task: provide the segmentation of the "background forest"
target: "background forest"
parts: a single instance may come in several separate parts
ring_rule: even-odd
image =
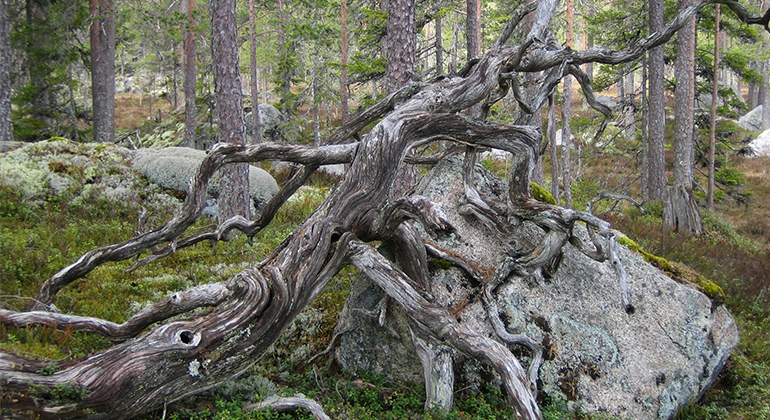
[[[681,110],[674,91],[684,84],[676,68],[681,46],[673,41],[662,48],[664,68],[659,70],[648,56],[621,66],[585,65],[600,100],[614,110],[613,119],[605,123],[598,112],[588,107],[576,86],[565,82],[540,118],[550,144],[536,178],[563,206],[583,209],[602,193],[623,194],[644,203],[645,212],[606,200],[592,209],[648,251],[670,261],[678,274],[695,270],[722,287],[743,334],[739,348],[714,389],[679,415],[686,419],[727,419],[770,418],[770,362],[767,288],[770,284],[770,158],[750,158],[749,142],[770,126],[770,34],[742,23],[724,7],[719,18],[711,5],[698,13],[693,35],[691,130],[684,140],[677,140],[674,114]],[[182,145],[205,149],[217,140],[209,3],[192,0],[135,0],[114,2],[114,122],[98,126],[106,118],[95,105],[93,81],[97,74],[89,31],[96,16],[85,1],[2,0],[10,42],[0,58],[0,71],[9,74],[11,102],[12,133],[0,129],[0,141],[36,142],[60,136],[82,144],[97,139],[130,148]],[[280,141],[318,145],[352,115],[385,97],[390,91],[383,45],[387,16],[379,2],[290,0],[265,3],[253,0],[237,2],[237,28],[244,115],[251,119],[255,102],[273,105],[280,114]],[[268,393],[302,393],[319,401],[334,418],[435,418],[421,412],[425,393],[417,386],[311,364],[292,355],[307,340],[302,355],[319,354],[327,345],[354,273],[344,271],[268,355],[243,379],[143,418],[311,418],[304,413],[289,415],[244,410],[242,405]],[[0,251],[7,261],[0,269],[0,305],[16,306],[13,296],[33,296],[44,279],[93,246],[121,241],[136,231],[136,209],[128,202],[122,210],[109,203],[74,207],[52,200],[34,213],[16,204],[25,198],[0,184]],[[428,0],[415,3],[416,51],[409,81],[426,81],[455,74],[493,42],[517,4],[489,1],[447,2]],[[617,49],[650,34],[652,2],[569,1],[559,5],[556,40],[577,50],[599,45]],[[107,341],[50,329],[24,330],[0,326],[0,348],[57,360],[79,356],[108,345]],[[104,269],[110,280],[98,286],[132,298],[99,301],[100,291],[83,288],[77,291],[92,311],[105,318],[124,319],[129,301],[186,286],[156,267],[142,275],[156,275],[156,290],[146,290],[118,267]],[[666,184],[677,184],[677,141],[691,144],[686,167],[700,229],[682,229],[684,222],[665,222],[665,207],[651,180],[655,159],[662,159]],[[257,259],[276,246],[319,203],[338,178],[317,174],[312,181],[314,191],[280,211],[277,224],[255,238]],[[226,277],[243,253],[245,242],[237,239],[216,249],[198,249],[174,258],[168,270],[186,273],[186,277]],[[455,410],[445,417],[455,419],[510,418],[512,414],[498,389],[479,393],[460,391]],[[488,120],[511,124],[519,115],[512,94],[483,112]],[[556,403],[543,406],[544,418],[602,418],[570,411]],[[754,130],[736,124],[737,118],[764,104],[760,127]],[[509,162],[487,155],[483,166],[505,177]],[[676,13],[678,4],[667,0],[661,7],[666,22]],[[664,95],[652,93],[651,74],[662,76]],[[769,7],[766,1],[744,3],[755,16]],[[655,121],[653,97],[662,100],[664,119]],[[714,139],[713,173],[709,176],[709,142]],[[656,129],[660,131],[662,147],[655,150]],[[47,240],[50,251],[34,251]],[[39,279],[36,284],[20,284],[20,279]],[[303,331],[310,318],[317,329]],[[278,180],[289,175],[273,169]]]

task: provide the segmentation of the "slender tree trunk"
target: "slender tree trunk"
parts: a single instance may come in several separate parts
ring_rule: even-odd
[[[760,101],[763,106],[762,111],[762,130],[770,129],[770,62],[766,61],[762,64],[763,71],[762,72],[762,84],[759,91],[759,95]],[[764,48],[765,52],[770,47],[770,43],[766,43]]]
[[[244,136],[242,96],[239,67],[239,59],[237,38],[236,5],[235,0],[210,0],[210,6],[212,41],[212,61],[214,65],[214,81],[217,121],[217,141],[221,143],[244,144]],[[244,216],[248,219],[250,215],[248,173],[248,164],[233,164],[225,166],[222,170],[219,204],[219,221],[224,221],[236,215]]]
[[[0,0],[0,141],[9,141],[13,140],[12,120],[11,111],[11,91],[10,68],[11,55],[10,36],[10,24],[8,20],[8,0]]]
[[[183,86],[185,101],[185,124],[183,144],[188,147],[196,147],[197,112],[196,105],[197,65],[197,53],[196,30],[197,24],[194,19],[194,12],[196,8],[196,0],[184,0],[180,2],[181,13],[186,15],[183,40],[184,47],[183,62],[184,70],[183,68],[184,76]]]
[[[642,119],[641,133],[642,141],[641,172],[640,185],[642,201],[646,202],[649,198],[649,128],[648,124],[649,120],[649,109],[648,84],[648,60],[644,60],[642,64],[642,91],[641,89]]]
[[[669,187],[664,204],[664,218],[667,225],[681,232],[692,233],[699,235],[703,233],[702,224],[693,192],[693,157],[694,146],[693,142],[694,126],[694,100],[695,86],[694,82],[695,36],[695,19],[693,18],[677,33],[677,55],[675,69],[676,82],[675,99],[675,116],[674,139],[673,186]],[[688,0],[680,0],[679,6],[681,11],[692,3]]]
[[[347,0],[341,0],[341,63],[342,61],[340,77],[340,96],[342,112],[342,124],[344,125],[348,120],[350,115],[348,101],[348,42],[347,19]]]
[[[252,143],[262,143],[261,132],[261,124],[259,112],[259,79],[256,54],[256,46],[257,42],[256,33],[256,21],[255,0],[249,0],[250,45],[250,79],[252,107],[252,122],[253,132]]]
[[[449,74],[454,76],[457,72],[458,48],[459,31],[460,31],[458,20],[456,15],[453,21],[453,28],[452,42],[450,50],[450,55]]]
[[[466,0],[466,41],[467,45],[466,49],[467,53],[466,59],[469,61],[472,59],[481,55],[481,7],[480,0]],[[470,108],[469,112],[472,117],[478,118],[482,116],[482,111],[481,104],[477,104]]]
[[[277,31],[279,70],[280,89],[282,97],[282,112],[286,117],[290,117],[292,104],[290,103],[291,85],[291,72],[287,63],[289,51],[285,37],[285,28],[284,28],[286,17],[285,18],[283,0],[277,0],[277,16],[278,20]]]
[[[707,195],[708,197],[708,207],[710,211],[714,211],[715,163],[716,125],[718,101],[719,78],[720,28],[721,4],[715,4],[715,22],[714,45],[714,72],[712,90],[712,101],[710,111],[710,122],[709,153],[708,158],[709,162],[708,183]]]
[[[442,19],[440,16],[435,18],[435,47],[436,69],[436,73],[439,77],[444,75],[443,58],[443,48],[442,43],[443,39],[442,30]]]
[[[571,143],[572,136],[570,123],[572,111],[572,77],[567,75],[563,81],[562,125],[563,123],[562,136],[562,174],[565,203],[566,208],[572,208],[571,179]],[[567,0],[566,5],[566,12],[567,16],[566,23],[566,47],[570,49],[573,45],[574,26],[574,0]]]
[[[762,119],[762,129],[765,130],[770,129],[770,60],[765,59],[761,66],[764,71],[762,73],[762,85],[759,93],[761,102],[763,106]],[[762,7],[764,11],[770,8],[770,0],[762,0]],[[766,51],[770,48],[770,42],[764,42],[763,46],[763,50]],[[765,35],[765,39],[767,39],[767,35]]]
[[[481,50],[481,9],[480,0],[466,0],[466,30],[467,52],[467,60],[480,56]]]
[[[665,99],[664,80],[664,50],[663,45],[649,50],[649,57],[650,62],[649,71],[649,114],[648,118],[649,140],[649,200],[662,200],[666,183],[665,168],[665,139],[664,135],[665,121],[665,114],[664,103]],[[659,32],[663,27],[663,0],[649,0],[649,15],[650,33]]]
[[[553,94],[548,97],[548,105],[547,122],[548,126],[546,134],[550,145],[551,170],[552,188],[552,193],[558,204],[560,199],[561,191],[560,193],[559,182],[560,166],[559,162],[558,147],[555,142],[556,138],[555,105]]]
[[[30,87],[34,90],[31,100],[32,112],[34,117],[49,124],[53,123],[52,110],[56,108],[57,99],[47,80],[50,74],[49,62],[54,59],[52,52],[53,47],[50,42],[46,31],[49,27],[48,20],[51,0],[26,0],[26,9],[27,23],[30,29],[26,44],[26,68],[29,78]]]
[[[94,142],[114,142],[115,134],[115,73],[114,68],[115,46],[115,0],[90,0],[90,9],[93,20],[90,29],[92,80],[92,90],[94,125]]]

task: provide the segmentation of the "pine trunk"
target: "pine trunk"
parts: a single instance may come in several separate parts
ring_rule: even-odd
[[[691,18],[677,34],[677,55],[675,69],[676,84],[675,97],[674,155],[673,170],[673,187],[669,187],[664,207],[664,218],[669,226],[681,232],[699,235],[703,233],[703,229],[696,201],[692,192],[693,185],[694,125],[694,105],[695,83],[694,76],[695,64],[695,19]],[[693,2],[686,0],[680,0],[680,11],[689,6]]]
[[[196,147],[197,111],[196,106],[197,62],[196,23],[193,16],[196,8],[196,0],[183,0],[180,4],[181,9],[180,12],[187,16],[184,28],[183,43],[184,52],[183,57],[184,61],[183,66],[184,77],[183,86],[185,101],[185,124],[183,144],[188,147]]]
[[[114,143],[115,135],[115,73],[114,69],[115,47],[115,0],[90,0],[90,6],[91,14],[93,18],[90,29],[93,109],[94,127],[94,141]]]
[[[10,24],[8,20],[8,0],[0,0],[0,141],[9,141],[13,140],[13,136],[11,110],[11,90],[10,67],[11,56],[10,35]]]
[[[664,58],[664,48],[660,46],[649,50],[649,110],[648,119],[649,141],[649,200],[662,200],[666,183],[665,166],[665,139],[664,135],[665,119],[664,101],[665,103],[664,76],[665,67]],[[649,17],[650,33],[659,32],[663,27],[663,0],[651,0],[649,4]]]
[[[212,43],[212,61],[214,65],[214,81],[217,122],[217,142],[240,145],[244,143],[244,133],[242,97],[242,91],[240,79],[237,36],[236,7],[235,0],[212,0],[210,4]],[[222,170],[222,177],[219,201],[219,217],[222,222],[236,215],[250,218],[248,172],[248,164],[240,163],[225,166]]]

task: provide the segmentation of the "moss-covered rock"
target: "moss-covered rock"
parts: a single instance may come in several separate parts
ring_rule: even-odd
[[[625,236],[620,236],[618,242],[633,251],[638,253],[643,256],[645,261],[655,266],[675,280],[685,284],[689,284],[701,291],[716,303],[721,305],[725,300],[725,294],[722,288],[713,282],[703,276],[681,264],[673,264],[666,259],[650,253],[642,249],[636,242]]]

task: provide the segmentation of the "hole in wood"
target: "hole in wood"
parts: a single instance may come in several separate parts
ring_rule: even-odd
[[[193,343],[194,338],[194,334],[190,331],[182,331],[180,334],[180,338],[181,342],[188,345]]]

